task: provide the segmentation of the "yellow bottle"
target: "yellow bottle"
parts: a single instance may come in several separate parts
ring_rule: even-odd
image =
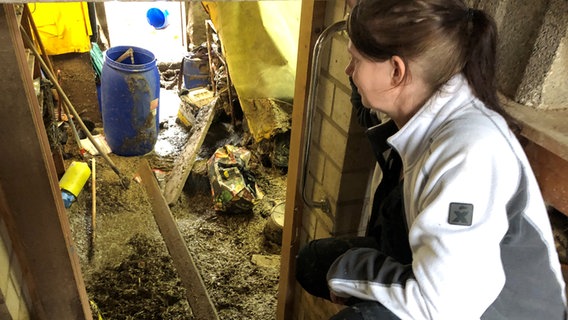
[[[91,173],[91,171],[87,163],[73,161],[59,182],[59,185],[62,191],[62,195],[65,206],[67,208],[71,207],[71,203],[75,201],[89,177]]]

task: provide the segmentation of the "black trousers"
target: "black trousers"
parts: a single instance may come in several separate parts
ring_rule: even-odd
[[[348,238],[328,238],[315,240],[310,242],[300,250],[296,259],[296,279],[308,293],[318,297],[330,300],[330,292],[328,287],[326,278],[328,270],[334,261],[341,255],[351,248],[358,248],[363,247],[379,249],[379,246],[375,238],[369,237],[350,237]],[[365,301],[355,298],[351,298],[347,302],[348,307],[343,310],[329,320],[398,320],[400,319],[378,302],[374,301]]]

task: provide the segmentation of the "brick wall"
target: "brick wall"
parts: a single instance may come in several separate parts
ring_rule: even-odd
[[[7,230],[3,220],[0,220],[0,319],[5,320],[25,320],[30,318],[26,301],[30,301],[29,297],[23,281],[21,269],[13,249],[12,243],[9,239]]]
[[[368,141],[353,112],[350,100],[351,92],[347,76],[344,71],[349,61],[347,50],[348,39],[345,32],[334,34],[321,49],[321,67],[317,89],[311,144],[306,183],[307,196],[314,200],[327,199],[331,208],[330,212],[304,207],[300,238],[301,246],[310,240],[332,236],[355,235],[358,230],[362,208],[365,201],[367,184],[374,162]],[[295,319],[304,320],[326,319],[340,310],[341,306],[335,305],[323,299],[313,297],[297,286],[295,292],[296,305]],[[347,11],[344,0],[327,1],[325,23],[327,27],[337,21],[343,20]]]
[[[322,64],[319,76],[312,130],[310,155],[308,165],[309,170],[306,183],[307,193],[314,200],[326,198],[331,206],[331,212],[324,212],[320,210],[308,210],[304,217],[306,221],[304,231],[310,239],[333,235],[356,234],[370,170],[373,164],[370,147],[363,130],[358,124],[350,102],[351,90],[344,70],[350,60],[346,51],[348,39],[344,31],[334,35],[322,49]],[[337,16],[343,17],[345,10],[344,6],[337,6],[333,1],[327,6],[341,11],[341,15],[331,12]],[[345,221],[341,225],[337,225],[337,221]]]

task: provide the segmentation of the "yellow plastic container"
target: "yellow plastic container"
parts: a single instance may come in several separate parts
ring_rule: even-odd
[[[87,163],[73,161],[59,182],[60,188],[69,192],[78,198],[78,196],[89,177],[91,173],[91,171]]]

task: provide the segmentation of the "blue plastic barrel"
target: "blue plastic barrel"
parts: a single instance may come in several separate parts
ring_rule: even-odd
[[[124,156],[134,156],[143,155],[153,150],[159,131],[159,104],[160,78],[154,54],[147,50],[139,47],[117,46],[107,50],[101,76],[101,94],[103,127],[107,143],[114,154]],[[130,48],[134,49],[133,53],[120,62],[116,61]]]
[[[207,59],[192,57],[183,57],[183,70],[184,88],[189,89],[200,87],[206,87],[210,82],[209,65]]]

